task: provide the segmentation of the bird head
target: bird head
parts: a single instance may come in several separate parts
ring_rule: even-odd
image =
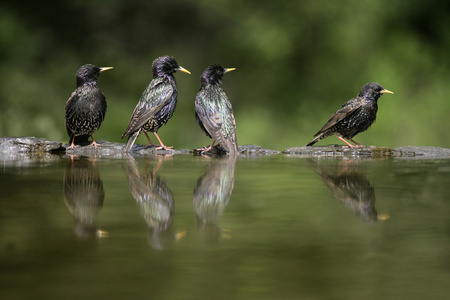
[[[209,65],[202,74],[201,77],[201,82],[207,84],[212,84],[212,85],[216,84],[220,84],[225,73],[235,70],[237,69],[233,68],[223,68],[222,66],[218,65]]]
[[[379,84],[375,82],[371,82],[366,84],[365,84],[358,95],[359,96],[369,100],[375,100],[375,101],[385,93],[394,94],[393,92],[385,89]]]
[[[178,70],[185,73],[190,74],[191,74],[189,71],[178,65],[177,61],[172,57],[168,56],[161,56],[154,60],[152,67],[153,76],[154,78],[158,77],[162,77],[171,76]]]
[[[76,73],[76,78],[77,86],[80,86],[86,82],[93,82],[97,81],[100,73],[104,71],[112,69],[114,67],[103,67],[101,68],[91,64],[86,64],[82,66],[81,66]]]

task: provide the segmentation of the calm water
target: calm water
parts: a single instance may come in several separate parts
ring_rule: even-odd
[[[240,158],[236,161],[201,158],[186,155],[119,159],[70,159],[65,157],[27,162],[3,162],[0,169],[1,198],[0,203],[0,299],[446,299],[450,291],[450,160],[354,159],[306,159],[280,155],[261,158]]]

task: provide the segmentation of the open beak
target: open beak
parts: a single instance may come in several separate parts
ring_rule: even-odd
[[[381,91],[382,94],[386,93],[390,94],[394,94],[395,93],[389,90],[384,89],[384,90]]]
[[[236,68],[226,68],[224,72],[225,73],[230,72],[236,70]]]
[[[112,67],[101,67],[100,69],[100,73],[104,71],[110,70],[114,68]]]
[[[178,69],[179,71],[189,74],[191,74],[188,70],[180,66]]]

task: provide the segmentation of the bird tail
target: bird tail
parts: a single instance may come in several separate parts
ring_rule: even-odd
[[[129,153],[131,150],[135,142],[140,133],[140,131],[138,130],[130,135],[125,145],[123,146],[122,153]]]
[[[236,135],[234,133],[233,135],[227,138],[222,135],[218,136],[215,140],[216,141],[225,149],[227,153],[230,157],[234,157],[239,155],[239,153]]]
[[[306,146],[312,146],[319,141],[325,137],[323,134],[320,134],[316,136],[313,140],[309,142]]]
[[[87,144],[89,143],[89,139],[90,135],[83,135],[79,136],[76,136],[75,139],[75,144]]]
[[[237,143],[233,144],[231,147],[227,147],[230,149],[227,149],[228,153],[229,156],[231,157],[235,157],[239,155],[239,152]]]

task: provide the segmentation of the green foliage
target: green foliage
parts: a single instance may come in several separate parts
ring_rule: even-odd
[[[447,2],[414,0],[410,1],[218,1],[140,1],[136,0],[96,1],[73,1],[55,2],[51,8],[34,1],[0,4],[0,136],[37,136],[67,142],[64,124],[64,104],[75,87],[75,72],[82,64],[91,63],[100,66],[113,66],[114,70],[100,75],[99,85],[108,100],[108,111],[102,127],[96,135],[97,139],[119,141],[139,97],[151,79],[151,63],[157,57],[165,54],[174,56],[180,65],[191,71],[192,76],[176,73],[179,91],[178,107],[172,119],[159,131],[163,141],[178,148],[192,148],[209,144],[209,140],[199,128],[194,117],[194,100],[199,87],[199,76],[207,65],[217,63],[227,67],[236,67],[237,71],[224,78],[223,86],[233,105],[237,124],[238,142],[242,144],[255,144],[281,150],[288,146],[305,145],[340,105],[354,96],[366,82],[375,81],[396,93],[380,98],[378,118],[371,129],[355,138],[359,143],[393,147],[410,144],[449,147],[447,117],[450,112],[449,60],[450,36],[450,6]],[[338,143],[337,139],[330,137],[319,143]],[[140,137],[137,143],[146,143],[145,137]]]

